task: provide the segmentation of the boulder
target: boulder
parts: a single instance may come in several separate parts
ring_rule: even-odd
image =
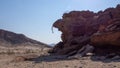
[[[53,27],[58,28],[58,30],[62,32],[61,37],[63,45],[54,46],[53,51],[55,50],[55,53],[64,55],[69,54],[67,55],[72,55],[77,54],[80,49],[84,47],[88,48],[85,46],[88,44],[89,44],[95,47],[94,50],[94,52],[103,53],[103,51],[105,51],[107,52],[107,49],[104,47],[108,47],[109,50],[111,51],[116,51],[116,48],[120,48],[120,17],[120,5],[116,5],[118,6],[114,8],[109,8],[103,11],[99,11],[98,13],[95,13],[91,11],[72,11],[68,13],[64,13],[62,17],[62,19],[58,19],[53,25]],[[113,49],[109,48],[109,46],[111,47],[111,46],[115,49]],[[60,47],[62,46],[62,48]],[[108,53],[109,51],[108,49]]]

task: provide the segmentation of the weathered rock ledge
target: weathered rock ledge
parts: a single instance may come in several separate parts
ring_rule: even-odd
[[[78,55],[83,56],[87,54],[85,53],[91,52],[95,54],[96,55],[106,55],[111,53],[120,54],[119,52],[120,50],[120,5],[118,5],[114,8],[109,8],[103,11],[99,11],[98,13],[95,13],[91,11],[72,11],[68,13],[64,13],[62,17],[62,19],[58,19],[53,25],[53,27],[58,28],[58,30],[62,32],[61,38],[63,40],[57,44],[56,45],[51,51],[53,53],[61,55],[67,55],[69,56],[77,54]]]

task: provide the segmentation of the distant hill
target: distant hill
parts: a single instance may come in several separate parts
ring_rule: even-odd
[[[48,45],[38,41],[32,39],[27,37],[26,36],[22,34],[18,34],[13,32],[1,29],[0,30],[0,46],[34,46],[47,47],[51,47],[49,46]]]

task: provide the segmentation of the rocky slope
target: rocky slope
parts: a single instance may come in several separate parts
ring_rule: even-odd
[[[0,29],[0,46],[28,46],[26,45],[30,46],[34,46],[45,47],[49,47],[49,46],[43,43],[29,38],[22,34],[17,34],[13,32],[8,31],[6,30]]]
[[[72,11],[68,13],[64,13],[62,17],[62,19],[58,19],[53,25],[53,27],[58,28],[58,30],[62,32],[61,38],[62,40],[62,42],[60,42],[53,48],[51,52],[54,53],[64,55],[68,55],[81,54],[82,52],[82,55],[85,54],[93,49],[93,53],[101,55],[106,55],[111,53],[115,53],[120,51],[120,5],[118,5],[114,8],[109,8],[103,11],[99,11],[98,13],[95,13],[91,11]]]

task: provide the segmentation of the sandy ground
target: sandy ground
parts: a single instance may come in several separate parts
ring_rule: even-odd
[[[31,60],[21,61],[13,61],[15,58],[15,56],[19,56],[17,55],[11,55],[1,54],[0,57],[0,68],[120,68],[120,59],[118,60],[114,60],[114,61],[107,59],[109,60],[104,60],[100,61],[96,60],[92,60],[91,57],[86,57],[78,59],[65,59],[61,58],[63,59],[59,58],[60,57],[62,56],[40,56],[40,54],[36,54],[40,57],[35,58]],[[32,55],[34,55],[33,53]],[[24,56],[23,54],[22,56]],[[20,56],[20,53],[19,55]]]

